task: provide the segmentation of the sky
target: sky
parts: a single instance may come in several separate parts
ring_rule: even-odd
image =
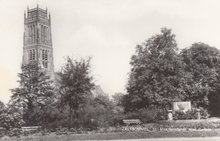
[[[20,71],[22,60],[24,21],[24,13],[28,9],[35,8],[38,3],[40,8],[47,9],[51,13],[52,23],[52,35],[54,54],[54,61],[55,71],[59,71],[65,62],[65,57],[69,56],[75,59],[92,57],[91,66],[92,64],[91,72],[94,77],[94,82],[102,87],[103,91],[111,95],[117,92],[126,93],[126,85],[131,67],[129,63],[131,57],[135,52],[135,46],[142,43],[153,35],[160,33],[160,29],[163,27],[171,28],[176,37],[177,42],[180,49],[188,47],[195,42],[203,42],[220,49],[220,0],[61,0],[0,0],[0,91],[0,100],[7,103],[10,98],[11,94],[9,90],[18,86],[17,79],[17,75]]]

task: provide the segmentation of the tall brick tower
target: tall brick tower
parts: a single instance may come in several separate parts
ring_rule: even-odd
[[[37,6],[37,8],[29,9],[28,7],[27,12],[27,14],[25,11],[24,16],[24,25],[23,46],[23,63],[24,65],[29,63],[35,61],[39,64],[38,65],[44,69],[50,74],[54,72],[53,55],[52,41],[51,30],[51,20],[50,13],[49,15],[46,8],[46,10],[42,9]]]

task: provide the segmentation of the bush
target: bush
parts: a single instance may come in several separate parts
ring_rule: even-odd
[[[158,129],[161,128],[183,128],[190,129],[188,128],[195,129],[216,129],[220,128],[220,121],[214,121],[207,119],[208,120],[202,119],[204,120],[184,120],[180,121],[182,120],[174,121],[176,120],[170,121],[159,121],[153,125],[155,129],[156,128]]]
[[[166,119],[166,115],[164,115],[164,113],[158,110],[153,109],[149,109],[143,108],[145,109],[141,109],[139,110],[140,116],[140,120],[144,123],[154,122],[158,120],[164,120]]]
[[[200,114],[202,119],[206,119],[209,118],[210,114],[209,115],[208,110],[201,108],[200,109]]]
[[[2,114],[0,114],[0,126],[5,128],[7,129],[15,127],[20,128],[23,124],[25,122],[23,122],[21,114],[19,112],[21,111],[18,111],[7,108],[7,110],[6,108]]]
[[[183,120],[192,119],[196,119],[197,117],[196,110],[191,110],[193,111],[181,112],[183,111],[178,111],[174,112],[173,117],[174,120]]]
[[[20,137],[20,136],[22,132],[21,128],[10,128],[12,129],[8,130],[7,135],[10,137],[17,136],[15,137]]]
[[[197,110],[195,109],[191,109],[193,110],[185,112],[179,111],[174,112],[173,117],[174,120],[184,120],[193,119],[197,119]],[[209,116],[208,111],[202,108],[200,108],[200,113],[201,119],[207,119]]]
[[[140,122],[146,123],[155,122],[159,120],[165,120],[167,116],[162,111],[149,108],[144,108],[136,111],[125,113],[118,114],[114,115],[113,119],[113,123],[112,125],[114,126],[123,125],[123,119],[139,119],[142,121]]]

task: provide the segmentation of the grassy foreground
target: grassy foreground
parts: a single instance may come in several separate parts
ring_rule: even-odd
[[[215,130],[211,131],[153,131],[149,132],[143,131],[129,132],[107,133],[87,134],[81,134],[61,135],[57,135],[53,133],[44,136],[38,135],[23,136],[18,138],[16,137],[4,137],[0,138],[0,140],[17,141],[58,141],[63,140],[61,141],[78,140],[101,140],[129,139],[151,138],[158,138],[177,137],[209,137],[220,136],[220,130]]]

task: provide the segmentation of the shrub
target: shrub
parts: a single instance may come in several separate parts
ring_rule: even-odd
[[[202,119],[206,119],[211,115],[207,112],[209,111],[203,108],[200,108],[200,114]]]
[[[158,129],[161,128],[183,128],[190,129],[188,128],[195,129],[215,129],[220,128],[220,121],[216,121],[208,120],[209,119],[205,120],[204,119],[202,120],[184,120],[174,121],[176,120],[170,121],[158,121],[157,123],[153,124],[154,127]]]
[[[173,117],[174,120],[184,120],[193,119],[197,119],[197,110],[195,109],[191,109],[193,110],[185,112],[179,111],[174,112]],[[200,108],[200,113],[201,119],[207,119],[209,116],[208,112],[206,112],[208,111],[202,108]]]
[[[142,121],[140,122],[146,123],[155,122],[159,120],[165,120],[167,116],[162,111],[150,108],[145,108],[135,111],[126,113],[122,113],[114,115],[113,119],[113,123],[112,125],[114,126],[123,125],[123,119],[139,119]]]
[[[22,132],[21,128],[10,128],[12,129],[8,130],[7,135],[10,137],[17,136],[15,137],[20,137],[20,136]]]
[[[165,118],[164,114],[160,111],[158,110],[153,109],[149,109],[143,108],[145,109],[141,109],[139,110],[140,116],[141,121],[144,123],[154,122],[158,120],[164,120]]]
[[[7,110],[6,108],[2,114],[0,114],[0,126],[5,128],[8,129],[14,127],[18,127],[18,128],[22,126],[24,122],[23,122],[21,114],[17,111],[7,108]]]
[[[173,117],[174,120],[181,120],[192,119],[196,119],[197,117],[196,110],[191,110],[193,111],[181,112],[183,111],[178,111],[174,112]]]

